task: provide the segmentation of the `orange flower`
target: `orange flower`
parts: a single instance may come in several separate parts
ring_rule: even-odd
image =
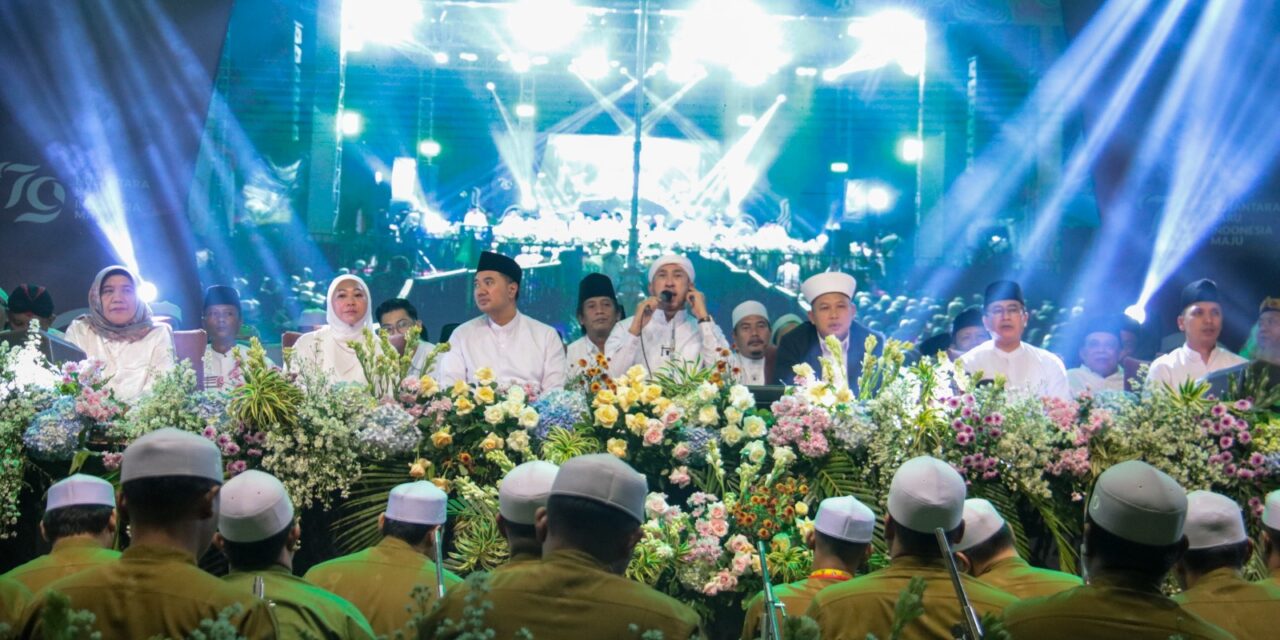
[[[468,452],[463,452],[458,455],[458,461],[462,464],[469,467],[472,463],[472,457]]]
[[[809,488],[806,484],[802,484],[798,487],[797,491],[801,494],[806,494],[809,492]]]
[[[757,536],[762,539],[770,537],[770,534],[768,530],[764,528],[760,528],[757,532]]]
[[[784,509],[782,514],[784,518],[790,519],[794,518],[795,514],[795,510],[793,506],[788,506]]]
[[[600,383],[596,382],[592,382],[590,388],[592,393],[597,393],[600,391],[601,387]]]
[[[578,366],[581,368],[586,368],[587,364],[587,360],[585,359],[580,358],[578,361]]]

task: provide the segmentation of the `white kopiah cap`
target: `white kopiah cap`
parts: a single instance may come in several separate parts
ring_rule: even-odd
[[[220,491],[220,504],[218,524],[221,535],[228,541],[246,543],[261,541],[281,532],[293,524],[294,508],[283,484],[273,475],[255,470],[248,470],[227,481]]]
[[[964,533],[959,543],[954,546],[954,551],[964,551],[983,543],[990,539],[1005,526],[1006,522],[990,502],[985,499],[976,498],[965,500],[963,518],[965,525]]]
[[[856,290],[856,279],[850,275],[838,272],[825,272],[811,276],[805,280],[801,287],[802,294],[808,303],[812,304],[815,299],[826,293],[840,293],[852,298]]]
[[[1248,539],[1241,509],[1235,501],[1223,495],[1207,491],[1198,490],[1187,494],[1187,512],[1184,530],[1189,542],[1189,549],[1195,550],[1239,543]]]
[[[1187,508],[1187,497],[1183,489],[1172,478],[1148,464],[1137,460],[1130,460],[1111,467],[1098,477],[1088,509],[1088,515],[1096,525],[1113,534],[1129,541],[1152,546],[1167,546],[1178,542],[1182,537]]]
[[[888,510],[891,517],[901,525],[916,532],[929,533],[940,527],[947,531],[953,530],[962,523],[966,490],[964,480],[950,465],[938,459],[927,456],[920,456],[907,461],[896,472],[891,482],[888,500]]]
[[[597,502],[617,509],[631,516],[641,524],[645,519],[644,505],[648,490],[646,477],[638,473],[628,464],[610,454],[590,454],[572,458],[562,464],[551,489],[551,494],[578,497]]]
[[[410,524],[441,525],[447,521],[447,495],[432,483],[425,481],[417,481],[398,485],[391,490],[385,514],[387,519]]]
[[[47,492],[46,503],[46,511],[72,506],[102,506],[115,507],[115,491],[112,484],[98,477],[82,474],[74,474],[52,485]]]
[[[767,323],[769,319],[768,311],[762,303],[753,300],[749,300],[742,303],[735,307],[732,313],[732,317],[731,328],[736,328],[739,322],[744,319],[751,316],[762,316]]]
[[[814,523],[815,530],[833,538],[854,543],[868,543],[872,541],[876,519],[873,511],[853,496],[842,496],[825,499],[820,503]]]
[[[695,280],[695,270],[690,260],[682,255],[674,254],[667,254],[655,260],[651,265],[648,272],[648,279],[651,283],[657,271],[663,266],[673,264],[680,266],[687,274],[691,285]]]
[[[1262,519],[1264,525],[1273,529],[1280,530],[1280,488],[1271,492],[1266,495]]]
[[[559,466],[543,461],[530,461],[515,467],[504,477],[499,489],[499,513],[505,520],[522,525],[533,525],[535,521],[535,514],[538,508],[545,507],[554,481],[559,470]]]
[[[123,454],[121,470],[121,482],[153,477],[177,476],[198,477],[221,482],[224,478],[220,451],[214,443],[206,438],[173,428],[162,428],[142,436],[127,447]]]

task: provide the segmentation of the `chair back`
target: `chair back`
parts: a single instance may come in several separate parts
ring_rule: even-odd
[[[185,360],[189,361],[196,375],[198,389],[204,387],[203,357],[208,344],[207,332],[203,329],[192,330],[174,331],[173,336],[175,355],[178,362]]]

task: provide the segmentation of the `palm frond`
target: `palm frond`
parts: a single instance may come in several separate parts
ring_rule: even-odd
[[[407,465],[404,461],[390,461],[369,463],[360,479],[352,488],[348,499],[340,502],[336,508],[337,515],[329,527],[335,546],[345,554],[366,548],[376,543],[380,536],[377,525],[378,516],[385,510],[387,498],[391,489],[408,480]]]

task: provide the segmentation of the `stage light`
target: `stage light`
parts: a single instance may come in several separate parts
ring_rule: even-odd
[[[349,137],[354,137],[359,135],[362,131],[364,125],[362,116],[358,112],[352,111],[344,111],[340,120],[340,130],[343,135]]]
[[[607,50],[603,47],[591,47],[574,58],[569,66],[569,71],[578,75],[587,80],[599,80],[609,75],[611,68]]]
[[[351,52],[362,50],[366,43],[400,44],[413,41],[415,30],[423,18],[423,3],[418,0],[361,0],[342,3],[342,38],[341,42],[343,50]]]
[[[887,211],[891,208],[893,201],[892,195],[886,187],[880,186],[873,186],[867,189],[866,196],[867,209],[878,213]]]
[[[526,103],[519,103],[514,107],[514,112],[517,117],[523,119],[532,119],[536,114],[536,108],[534,105]]]
[[[830,169],[831,173],[838,174],[843,174],[849,172],[849,164],[846,162],[832,162],[830,165]]]
[[[688,81],[693,75],[681,79],[677,70],[702,63],[711,64],[727,69],[739,83],[749,86],[758,86],[790,60],[790,55],[784,48],[783,36],[777,20],[758,6],[742,0],[703,0],[681,19],[681,24],[671,43],[672,59],[668,66],[668,75],[676,82]],[[725,19],[732,15],[733,29],[725,29]]]
[[[510,64],[513,70],[517,73],[524,73],[530,70],[531,66],[531,61],[528,55],[523,53],[518,53],[510,57]]]
[[[796,67],[795,72],[796,76],[801,77],[815,77],[818,73],[818,69],[811,67]]]
[[[485,86],[486,90],[492,92],[496,90],[496,86],[495,83],[491,82],[486,82]]]
[[[507,9],[507,27],[516,46],[524,51],[543,52],[562,50],[576,40],[583,26],[586,13],[570,0],[519,0]]]
[[[834,81],[850,73],[881,68],[891,63],[897,63],[903,72],[910,76],[918,76],[924,69],[927,42],[927,31],[925,21],[903,10],[894,9],[881,12],[871,16],[852,20],[847,29],[847,34],[860,43],[859,47],[847,61],[839,66],[822,72],[824,80]]]
[[[741,127],[750,127],[756,123],[756,117],[752,115],[748,114],[742,114],[737,117],[736,123]]]
[[[449,63],[450,58],[448,53],[444,52],[437,52],[433,54],[433,58],[436,63],[440,65],[445,65]]]
[[[786,103],[788,99],[785,94],[779,94],[775,99],[775,104],[781,104]]]
[[[913,136],[903,137],[899,144],[899,156],[902,161],[908,163],[912,163],[919,162],[923,157],[924,150],[922,141],[917,137]]]
[[[1140,304],[1133,304],[1126,308],[1124,312],[1126,316],[1141,324],[1145,323],[1146,317],[1146,311],[1144,306]]]
[[[430,158],[434,158],[439,156],[442,150],[442,147],[440,143],[431,139],[421,140],[418,149],[419,153],[425,157]]]
[[[459,59],[468,62],[475,62],[479,60],[479,56],[477,54],[469,52],[463,52],[458,55]]]
[[[384,174],[379,170],[374,172],[374,179],[376,184],[382,184],[384,181]]]
[[[156,301],[158,297],[158,290],[155,284],[147,281],[143,281],[138,284],[136,291],[138,299],[145,303],[149,304]]]
[[[417,186],[417,159],[406,157],[394,158],[391,175],[391,201],[406,202],[413,200]]]

